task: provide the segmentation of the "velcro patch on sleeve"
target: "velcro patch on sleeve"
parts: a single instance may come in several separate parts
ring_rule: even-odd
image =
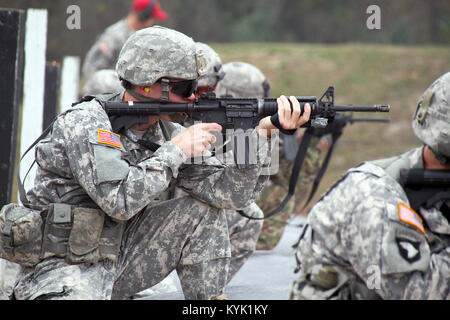
[[[417,228],[424,234],[425,234],[425,230],[423,225],[423,221],[421,218],[414,210],[403,203],[399,202],[398,205],[398,213],[400,221],[404,222]]]
[[[100,129],[98,129],[98,142],[100,143],[114,146],[118,148],[121,148],[120,135],[116,134],[112,132]]]

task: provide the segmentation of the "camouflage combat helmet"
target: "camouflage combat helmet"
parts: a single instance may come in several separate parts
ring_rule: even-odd
[[[270,94],[270,86],[263,73],[256,67],[250,64],[242,62],[231,62],[223,65],[223,69],[225,73],[225,77],[218,83],[216,90],[216,95],[219,96],[230,95],[234,97],[239,97],[243,98],[252,97],[259,98],[268,97]]]
[[[430,87],[423,93],[418,102],[418,106],[412,122],[413,131],[419,139],[431,148],[438,159],[442,163],[450,163],[450,72],[447,72],[430,85]]]
[[[82,94],[83,96],[88,95],[96,95],[106,93],[112,93],[121,91],[122,87],[117,74],[114,70],[106,69],[102,69],[104,70],[99,70],[94,73],[89,79],[86,83],[83,88]]]
[[[200,42],[196,42],[197,50],[198,52],[201,51],[206,60],[206,74],[202,76],[198,79],[198,87],[214,87],[225,75],[222,67],[222,63],[220,58],[218,54],[208,45],[204,43]]]
[[[180,32],[171,29],[158,26],[151,27],[139,30],[129,37],[122,48],[117,61],[116,68],[119,78],[127,81],[133,85],[140,86],[149,86],[161,79],[175,78],[185,80],[194,80],[206,73],[206,61],[201,53],[197,53],[195,42],[189,37]],[[163,86],[163,92],[168,92],[167,88]]]

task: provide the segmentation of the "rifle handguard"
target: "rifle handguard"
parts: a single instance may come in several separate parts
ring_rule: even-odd
[[[281,132],[287,135],[291,135],[295,134],[295,133],[297,129],[285,130],[287,129],[282,128],[280,123],[278,113],[276,113],[271,116],[270,120],[274,126],[280,130],[280,132]]]

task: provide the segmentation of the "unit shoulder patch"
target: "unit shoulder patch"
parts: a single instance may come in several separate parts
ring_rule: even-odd
[[[398,214],[399,220],[415,227],[420,230],[423,234],[425,234],[425,230],[423,225],[423,221],[419,215],[411,208],[405,204],[399,201],[398,206]]]

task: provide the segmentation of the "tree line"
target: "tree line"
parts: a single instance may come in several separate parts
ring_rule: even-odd
[[[183,32],[202,42],[285,42],[330,43],[360,42],[388,44],[411,44],[418,45],[427,44],[450,45],[450,1],[446,0],[281,0],[270,0],[160,0],[161,7],[168,12],[169,18],[160,24]],[[64,55],[75,55],[83,57],[100,33],[108,26],[126,16],[132,0],[0,0],[0,7],[24,9],[31,8],[47,8],[49,13],[47,53],[49,59],[61,60]],[[71,5],[80,6],[81,18],[80,29],[70,30],[65,26],[68,18],[67,8]],[[380,29],[370,30],[366,23],[370,15],[366,10],[371,5],[377,5],[380,9]]]

